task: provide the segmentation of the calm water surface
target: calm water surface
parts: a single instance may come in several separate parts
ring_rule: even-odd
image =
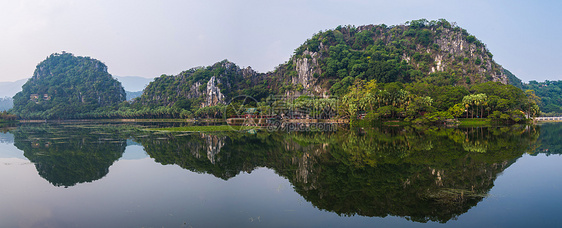
[[[436,129],[397,128],[340,129],[336,132],[178,133],[150,133],[131,125],[57,124],[28,124],[0,131],[0,227],[445,227],[555,227],[562,223],[559,213],[562,209],[562,143],[560,139],[562,124],[546,124],[535,127]]]

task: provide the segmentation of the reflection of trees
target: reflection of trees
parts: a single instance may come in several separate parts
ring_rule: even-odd
[[[259,134],[255,135],[235,133],[228,133],[212,134],[200,133],[186,134],[180,135],[172,133],[158,134],[153,134],[146,137],[138,137],[134,140],[142,144],[148,154],[158,162],[164,164],[176,164],[183,168],[194,172],[203,173],[208,173],[225,180],[235,176],[242,171],[249,172],[267,161],[275,162],[278,156],[282,156],[282,154],[269,152],[274,151],[282,145],[282,141],[278,139],[273,139],[274,135],[266,134]]]
[[[538,133],[529,128],[504,128],[434,129],[396,128],[369,129],[318,133],[259,133],[254,135],[229,133],[213,134],[155,134],[135,139],[143,145],[150,156],[164,164],[177,164],[184,168],[198,172],[209,173],[226,180],[243,171],[250,172],[257,167],[269,167],[290,180],[296,191],[318,208],[349,216],[355,215],[384,217],[388,215],[401,216],[419,222],[434,221],[445,222],[458,216],[477,204],[493,186],[494,179],[528,149],[536,140]]]
[[[40,176],[56,186],[72,186],[78,183],[91,182],[102,178],[107,174],[111,165],[122,156],[126,146],[126,137],[119,137],[117,128],[112,127],[98,128],[93,128],[43,125],[35,126],[26,126],[24,125],[12,131],[15,137],[14,144],[17,148],[24,151],[24,156],[34,163]]]
[[[562,145],[560,142],[560,135],[562,135],[562,123],[546,123],[541,125],[540,124],[540,129],[541,135],[535,148],[533,148],[532,155],[538,155],[539,153],[543,153],[547,155],[558,154],[562,154]]]
[[[481,200],[492,187],[496,176],[524,153],[537,138],[538,133],[517,128],[503,129],[490,129],[486,128],[472,129],[415,130],[406,128],[371,130],[334,135],[326,153],[316,159],[318,162],[310,173],[315,173],[318,181],[313,185],[293,181],[296,191],[319,208],[335,212],[341,215],[385,216],[389,215],[402,216],[418,222],[433,221],[445,222],[465,212]],[[485,142],[488,146],[485,153],[477,153],[464,150],[466,144],[478,145]],[[305,141],[307,136],[302,136],[300,141]]]

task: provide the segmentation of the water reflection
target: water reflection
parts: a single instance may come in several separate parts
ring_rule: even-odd
[[[562,125],[559,123],[545,123],[540,126],[541,136],[538,141],[533,147],[534,151],[533,155],[535,156],[542,153],[547,155],[552,155],[556,154],[561,155],[562,153],[562,144],[560,138],[562,134]]]
[[[172,164],[194,172],[209,174],[226,181],[243,172],[249,173],[259,167],[267,167],[290,182],[298,193],[318,209],[333,212],[341,216],[352,216],[357,215],[374,217],[399,216],[417,222],[446,222],[466,212],[487,196],[497,176],[526,152],[536,153],[547,149],[552,153],[558,150],[557,134],[550,131],[560,131],[560,127],[541,126],[555,138],[540,138],[538,128],[516,126],[510,127],[448,129],[406,127],[402,128],[342,129],[336,132],[269,132],[263,131],[253,134],[234,132],[210,133],[151,133],[130,125],[23,125],[10,131],[13,135],[14,145],[24,152],[24,156],[33,162],[40,176],[56,186],[66,187],[103,178],[113,163],[122,157],[126,146],[135,144],[138,150],[142,147],[147,154],[157,162],[165,165]],[[10,141],[13,137],[6,134],[0,141]],[[141,158],[143,154],[136,153],[130,159]]]
[[[186,169],[200,173],[208,173],[223,179],[232,178],[242,171],[249,172],[258,167],[268,167],[291,182],[297,192],[319,209],[335,212],[340,215],[351,216],[355,215],[384,217],[389,215],[400,216],[419,222],[435,221],[446,222],[464,213],[483,199],[493,186],[495,178],[534,144],[539,134],[537,129],[522,127],[504,127],[500,128],[435,129],[395,128],[348,130],[320,133],[272,133],[262,132],[258,134],[223,133],[217,134],[155,134],[135,138],[152,158],[163,164],[176,164]]]
[[[67,187],[76,185],[78,183],[91,182],[99,179],[105,176],[108,172],[111,165],[122,156],[126,146],[126,138],[121,136],[123,132],[119,132],[117,128],[100,126],[95,128],[91,128],[78,125],[23,125],[16,129],[11,131],[14,135],[14,145],[19,149],[24,151],[24,156],[34,163],[39,175],[54,185]]]

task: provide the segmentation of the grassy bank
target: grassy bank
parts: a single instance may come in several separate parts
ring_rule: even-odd
[[[476,127],[491,126],[495,124],[491,119],[485,118],[478,118],[476,119],[470,118],[468,119],[459,119],[460,123],[459,127],[460,126],[465,127]]]

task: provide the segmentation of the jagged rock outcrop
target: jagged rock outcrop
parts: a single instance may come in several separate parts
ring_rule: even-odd
[[[196,103],[200,107],[214,106],[227,103],[231,98],[236,96],[249,89],[254,85],[263,81],[263,74],[259,74],[249,67],[242,69],[235,64],[225,60],[208,67],[197,67],[183,72],[175,76],[163,75],[157,78],[145,88],[142,96],[135,101],[147,105],[156,105],[172,106],[177,102],[184,100],[189,100]]]
[[[214,75],[207,83],[207,85],[205,97],[205,105],[203,106],[212,106],[220,104],[224,104],[225,102],[224,100],[225,96],[221,93],[220,88],[217,87],[218,81],[217,83],[218,79]]]
[[[503,68],[492,60],[492,56],[484,45],[479,42],[468,42],[474,38],[466,39],[470,36],[463,37],[463,30],[456,30],[453,28],[442,28],[440,31],[440,35],[435,39],[434,43],[440,47],[440,51],[434,53],[435,66],[431,67],[431,73],[445,71],[453,67],[454,67],[451,62],[447,60],[454,56],[458,58],[467,58],[477,60],[475,59],[480,59],[480,64],[475,64],[481,66],[474,68],[477,74],[484,75],[488,74],[491,78],[491,81],[498,81],[504,84],[508,83],[507,77],[503,72]],[[467,73],[465,69],[463,73]]]
[[[318,52],[313,52],[306,50],[303,54],[306,56],[310,56],[310,58],[307,57],[305,58],[296,59],[296,64],[295,69],[297,73],[297,77],[291,77],[292,84],[302,85],[302,88],[307,91],[313,92],[314,94],[321,95],[324,97],[327,96],[327,91],[322,89],[318,82],[317,76],[321,74],[321,70],[319,66],[319,58],[320,56]]]

